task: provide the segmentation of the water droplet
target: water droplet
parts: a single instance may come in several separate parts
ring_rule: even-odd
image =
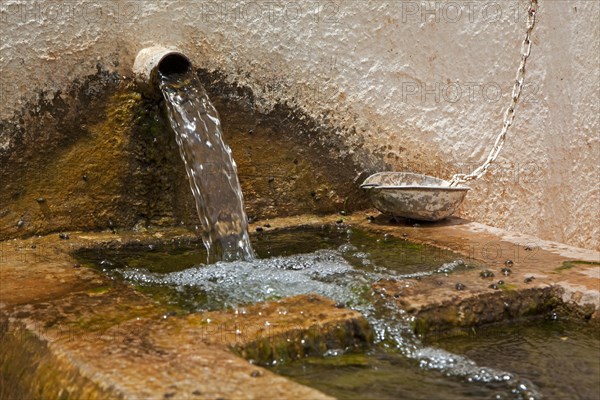
[[[490,278],[494,277],[494,273],[492,271],[488,270],[485,270],[480,272],[480,276],[483,278]]]

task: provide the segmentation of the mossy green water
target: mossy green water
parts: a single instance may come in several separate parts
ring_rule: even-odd
[[[352,267],[367,273],[379,273],[384,271],[400,276],[406,274],[427,273],[457,259],[456,254],[433,247],[415,244],[402,239],[388,235],[369,233],[342,224],[334,226],[327,226],[257,233],[252,236],[253,248],[260,259],[291,256],[295,254],[305,254],[324,249],[333,250],[342,256]],[[182,242],[130,245],[122,248],[100,249],[85,249],[78,251],[75,255],[83,265],[103,270],[118,280],[123,279],[122,271],[136,270],[159,276],[186,270],[196,266],[202,267],[206,260],[206,252],[199,240]],[[150,295],[161,303],[185,312],[195,310],[199,308],[218,309],[220,303],[212,301],[209,293],[194,285],[174,285],[154,284],[143,281],[132,282],[138,290]],[[358,295],[365,294],[370,286],[366,281],[363,286],[358,285],[348,289]],[[275,292],[262,300],[275,300],[281,298],[282,294]]]
[[[431,337],[428,343],[458,354],[467,356],[479,364],[507,371],[529,380],[537,386],[546,399],[594,399],[600,391],[600,332],[582,321],[563,321],[535,319],[508,324],[502,324],[466,331],[461,335],[438,339]],[[339,399],[441,399],[520,398],[515,394],[506,393],[502,385],[491,383],[475,383],[420,368],[416,361],[389,350],[375,348],[369,352],[359,354],[351,353],[335,357],[312,357],[272,368],[276,372],[299,382],[316,388]]]

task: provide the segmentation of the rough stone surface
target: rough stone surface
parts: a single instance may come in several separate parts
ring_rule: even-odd
[[[13,145],[8,151],[0,151],[0,179],[3,189],[0,193],[0,239],[67,230],[92,230],[174,225],[198,226],[195,205],[175,140],[160,101],[142,96],[131,82],[102,71],[72,87],[66,101],[56,97],[47,101],[39,113],[23,115],[9,122],[0,122],[4,132],[13,132]],[[304,114],[282,104],[264,114],[256,109],[252,92],[227,83],[219,74],[200,71],[200,77],[210,92],[222,117],[226,141],[233,149],[244,194],[247,214],[255,219],[312,212],[325,213],[363,208],[369,203],[356,184],[362,171],[352,158],[341,154],[345,146],[332,131],[319,126]]]
[[[520,317],[547,313],[564,304],[567,309],[576,308],[578,317],[595,318],[600,317],[600,253],[509,232],[456,218],[438,223],[418,223],[408,220],[391,220],[381,216],[371,222],[357,221],[358,225],[390,234],[415,242],[428,244],[454,251],[466,262],[485,262],[485,267],[445,274],[438,274],[402,281],[380,281],[375,286],[376,290],[417,318],[416,328],[420,333],[446,331],[458,327],[466,327]]]
[[[198,67],[222,73],[228,81],[250,88],[256,96],[256,107],[267,111],[284,102],[335,130],[347,145],[344,151],[368,169],[387,164],[391,169],[419,171],[448,178],[453,172],[469,170],[484,159],[501,125],[501,118],[509,98],[524,30],[526,1],[488,2],[400,2],[392,0],[363,3],[349,0],[311,2],[303,4],[247,0],[228,2],[170,0],[161,2],[117,0],[97,3],[81,0],[64,2],[7,0],[2,2],[0,24],[1,119],[8,120],[17,112],[36,113],[47,98],[67,102],[72,82],[96,74],[98,67],[128,76],[138,50],[156,44],[180,47]],[[599,250],[599,115],[599,2],[584,0],[541,1],[526,85],[513,130],[494,170],[484,179],[474,184],[461,213],[469,219],[551,240]],[[13,130],[1,130],[0,148],[9,150],[17,139]]]

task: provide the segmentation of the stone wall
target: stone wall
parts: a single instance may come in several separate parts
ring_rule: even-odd
[[[93,113],[99,103],[78,104],[78,99],[91,96],[98,101],[125,84],[137,51],[145,47],[158,44],[179,47],[201,70],[218,73],[223,84],[242,88],[252,95],[252,111],[265,116],[284,106],[299,121],[306,119],[324,136],[310,139],[312,146],[330,153],[326,160],[343,159],[348,166],[348,186],[363,173],[383,168],[418,171],[443,177],[472,168],[484,159],[499,130],[517,65],[526,16],[527,1],[446,1],[430,2],[387,0],[363,2],[349,0],[304,2],[240,1],[101,1],[5,0],[0,5],[1,108],[0,159],[4,160],[2,190],[2,215],[20,216],[7,208],[13,203],[5,188],[21,184],[10,177],[29,162],[21,156],[25,136],[31,149],[27,156],[32,161],[45,150],[35,145],[44,142],[45,129],[24,129],[32,124],[58,129],[56,107],[64,107],[63,114]],[[523,100],[518,108],[515,124],[494,171],[475,184],[459,214],[483,223],[587,248],[600,248],[599,54],[600,48],[599,2],[584,0],[542,0]],[[81,131],[63,128],[53,151],[68,148],[69,138],[84,138],[86,127]],[[302,144],[305,129],[298,128],[291,134]],[[253,173],[267,178],[268,172],[258,168]],[[240,159],[241,170],[249,163]],[[339,200],[328,209],[339,208]]]

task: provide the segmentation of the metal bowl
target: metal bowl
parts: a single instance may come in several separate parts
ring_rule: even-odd
[[[469,187],[462,185],[451,187],[448,181],[426,175],[404,172],[382,172],[371,175],[359,186],[366,191],[376,208],[382,212],[395,216],[428,221],[437,221],[448,217],[453,214],[463,201]]]

